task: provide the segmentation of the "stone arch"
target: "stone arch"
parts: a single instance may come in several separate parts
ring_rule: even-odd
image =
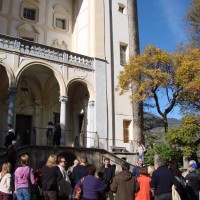
[[[72,144],[74,140],[74,146],[85,146],[90,147],[91,145],[89,141],[90,135],[94,131],[95,124],[93,128],[92,127],[92,120],[95,120],[95,116],[91,117],[91,113],[95,113],[95,109],[94,107],[92,112],[91,109],[91,104],[95,105],[95,94],[92,85],[89,83],[84,79],[78,78],[76,78],[69,80],[67,85],[68,107],[68,123],[69,135],[72,137],[67,139],[71,142]]]
[[[17,70],[16,77],[16,83],[18,83],[20,76],[25,69],[32,65],[38,64],[46,67],[52,70],[54,74],[56,79],[58,82],[60,89],[60,96],[66,96],[67,92],[66,94],[66,88],[64,80],[61,74],[57,71],[56,70],[53,66],[48,63],[43,61],[44,62],[38,61],[24,61],[22,65],[18,71]]]
[[[68,95],[69,88],[71,84],[75,82],[79,82],[83,84],[87,87],[88,91],[89,91],[90,97],[89,101],[95,101],[95,94],[92,84],[88,82],[84,79],[78,78],[72,78],[74,79],[70,79],[66,85],[67,85],[67,93]]]
[[[0,63],[0,65],[4,67],[7,73],[8,78],[9,82],[9,87],[16,87],[16,81],[14,73],[10,66],[8,66],[8,65],[4,63]]]

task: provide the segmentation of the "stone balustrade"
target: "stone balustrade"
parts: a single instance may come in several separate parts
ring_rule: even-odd
[[[65,64],[79,67],[93,70],[93,68],[94,58],[93,58],[79,54],[74,53],[69,51],[56,48],[48,46],[33,42],[22,39],[4,35],[0,34],[0,49],[17,53],[24,55],[31,56],[48,60]]]

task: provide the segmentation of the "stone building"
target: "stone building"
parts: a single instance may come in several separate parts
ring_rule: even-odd
[[[83,145],[86,147],[94,147],[97,139],[99,147],[109,150],[111,146],[120,146],[129,148],[129,141],[133,140],[132,129],[132,110],[129,95],[120,96],[116,90],[116,86],[118,82],[117,78],[121,69],[128,58],[128,35],[127,0],[0,0],[0,115],[0,126],[1,136],[0,145],[3,146],[5,136],[8,123],[12,123],[15,129],[19,145],[31,144],[32,129],[35,127],[36,133],[36,145],[46,145],[46,128],[49,121],[55,122],[60,121],[62,132],[61,144],[67,146],[73,146],[76,138],[81,134],[83,138]]]

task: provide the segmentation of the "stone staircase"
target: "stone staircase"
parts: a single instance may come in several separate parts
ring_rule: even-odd
[[[103,149],[89,148],[82,148],[68,147],[40,146],[22,146],[24,147],[19,147],[17,151],[17,163],[19,163],[19,159],[21,155],[26,154],[30,156],[30,165],[33,169],[37,169],[42,167],[46,162],[49,156],[49,155],[54,154],[59,155],[63,155],[66,157],[67,163],[67,167],[73,165],[73,161],[77,158],[78,159],[84,154],[86,155],[88,159],[88,163],[93,164],[96,166],[98,172],[98,170],[102,164],[105,157],[111,158],[110,159],[112,164],[116,166],[116,173],[120,172],[121,170],[121,164],[125,162],[123,158],[122,160],[122,156],[118,156]],[[3,162],[7,161],[7,157],[5,152],[6,150],[7,149],[4,148],[0,149],[0,164],[1,166]],[[129,170],[132,170],[133,166],[134,165],[130,164],[131,169]],[[128,155],[129,157],[132,155]]]

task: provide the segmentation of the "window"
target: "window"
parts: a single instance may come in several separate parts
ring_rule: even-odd
[[[120,44],[120,63],[121,65],[125,65],[126,63],[126,57],[127,45],[123,44]]]
[[[39,8],[37,4],[37,2],[33,1],[32,3],[24,1],[21,5],[21,18],[24,20],[35,22],[39,21],[38,20]]]
[[[122,13],[124,13],[125,9],[125,5],[119,3],[118,6],[118,11]]]
[[[53,27],[54,29],[59,31],[68,32],[70,27],[69,25],[70,21],[70,14],[67,9],[66,9],[64,5],[60,4],[55,4],[53,8],[54,8],[53,19]]]
[[[64,19],[56,18],[56,27],[64,30],[66,29],[66,20]]]
[[[132,122],[128,120],[124,120],[123,123],[123,139],[124,143],[129,143],[129,131],[130,133],[129,128],[131,123]]]
[[[53,23],[54,28],[60,31],[69,31],[69,20],[67,15],[68,14],[64,13],[65,14],[56,12],[54,14],[54,25]]]
[[[35,21],[36,19],[36,10],[34,9],[24,8],[23,15],[24,18],[27,19]]]

